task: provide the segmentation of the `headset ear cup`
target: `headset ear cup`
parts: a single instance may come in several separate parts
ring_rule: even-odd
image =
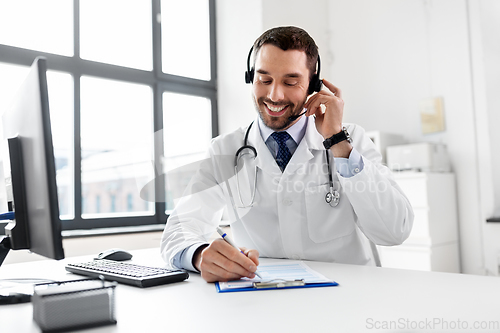
[[[323,84],[322,80],[320,78],[318,73],[317,78],[317,79],[315,91],[317,92],[321,91]]]
[[[250,65],[251,57],[253,50],[253,45],[250,49],[247,59],[247,70],[245,73],[245,81],[248,85],[249,84],[253,83],[254,75],[254,70],[253,66],[251,69]]]
[[[246,71],[245,74],[245,81],[248,85],[249,84],[253,83],[254,74],[254,70],[252,68],[250,71]]]
[[[315,93],[313,92],[318,92],[321,90],[322,86],[322,82],[320,79],[318,74],[313,74],[312,79],[311,77],[310,83],[308,89],[308,93],[309,95]]]

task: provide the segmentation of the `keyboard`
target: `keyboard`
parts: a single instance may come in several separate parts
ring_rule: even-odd
[[[107,280],[114,281],[125,284],[141,287],[147,287],[183,281],[189,277],[189,273],[179,270],[171,270],[163,268],[143,266],[134,264],[102,259],[97,259],[91,262],[67,264],[65,268],[68,272],[91,277],[97,277],[102,276]]]

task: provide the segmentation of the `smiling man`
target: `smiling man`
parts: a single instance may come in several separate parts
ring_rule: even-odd
[[[278,47],[271,44],[267,44],[258,49],[259,55],[255,65],[256,69],[256,79],[254,87],[254,102],[262,120],[266,126],[276,131],[286,130],[294,123],[288,120],[288,116],[298,114],[302,112],[307,97],[307,93],[310,79],[310,70],[307,66],[307,58],[305,52],[297,50],[284,51]],[[295,71],[289,72],[290,68]]]
[[[379,245],[400,245],[409,235],[413,221],[413,211],[407,199],[395,182],[389,170],[381,164],[381,156],[362,128],[352,124],[343,124],[344,103],[341,90],[325,79],[319,80],[320,60],[315,42],[304,30],[296,27],[279,27],[268,30],[256,40],[249,56],[254,55],[254,67],[247,66],[246,81],[253,85],[253,100],[259,117],[250,125],[214,139],[208,151],[210,163],[204,163],[187,188],[185,196],[180,199],[167,222],[161,244],[162,256],[170,266],[199,272],[206,281],[225,281],[245,277],[254,278],[259,256],[371,265],[375,262],[366,238]],[[220,238],[208,243],[220,221],[224,207],[228,208],[233,236],[242,253]],[[236,155],[235,165],[228,164],[228,160],[216,157]]]

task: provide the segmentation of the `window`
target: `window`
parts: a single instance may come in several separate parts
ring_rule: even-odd
[[[73,198],[74,188],[74,125],[74,115],[73,111],[74,99],[74,81],[72,75],[61,72],[49,71],[47,74],[47,82],[49,90],[49,103],[55,160],[56,166],[56,181],[58,190],[59,206],[60,214],[62,219],[74,219],[74,202]]]
[[[210,49],[210,24],[208,12],[209,10],[209,3],[205,0],[178,1],[166,0],[161,0],[162,12],[162,70],[166,73],[205,80],[210,80],[211,76],[210,67],[211,56]],[[183,12],[189,12],[190,16],[188,20],[184,17],[177,14]],[[183,45],[175,50],[169,50],[169,45]],[[182,30],[182,34],[177,32]]]
[[[116,195],[111,195],[110,202],[110,212],[112,213],[116,212]]]
[[[95,211],[96,213],[100,213],[101,211],[101,199],[100,195],[96,195],[95,198],[96,205],[95,206]]]
[[[73,29],[74,25],[73,6],[73,2],[66,0],[53,0],[49,1],[27,0],[18,1],[0,0],[0,44],[8,45],[33,50],[46,52],[68,56],[73,56]]]
[[[152,58],[152,28],[151,2],[140,0],[86,0],[80,2],[80,54],[82,58],[95,61],[140,69],[153,70]]]
[[[147,163],[148,159],[152,161],[153,151],[153,93],[151,88],[146,85],[82,76],[81,81],[80,135],[81,139],[81,176],[82,192],[91,197],[95,193],[126,192],[133,191],[136,201],[144,200],[140,197],[140,192],[136,184],[152,178],[154,174],[150,172]],[[114,196],[107,208],[103,205],[100,213],[111,216],[129,215],[125,205],[119,210],[116,206],[116,200]],[[154,204],[150,203],[147,210],[138,212],[145,215],[154,215]],[[82,210],[83,219],[99,217],[89,211]]]
[[[163,174],[168,175],[165,177],[166,193],[166,205],[167,212],[174,208],[174,201],[182,195],[191,177],[197,169],[196,164],[191,163],[202,160],[208,146],[202,144],[203,142],[208,143],[211,138],[211,126],[206,126],[211,124],[210,112],[211,108],[211,100],[205,97],[165,92],[163,95],[163,128],[164,148],[165,152],[163,160]],[[184,109],[186,105],[190,105],[189,117],[178,110]],[[186,128],[190,128],[190,131],[181,130]],[[187,166],[192,165],[194,169]],[[191,135],[196,132],[196,136]]]
[[[0,109],[8,107],[9,96],[14,95],[36,56],[47,57],[49,98],[60,212],[64,230],[143,225],[164,224],[176,196],[177,186],[185,185],[188,176],[179,178],[175,184],[168,184],[161,175],[170,170],[193,162],[202,155],[211,138],[218,134],[216,106],[215,59],[215,0],[109,0],[105,1],[93,0],[53,0],[46,2],[31,0],[14,1],[0,0]],[[193,143],[190,131],[197,131],[197,142]],[[180,109],[185,109],[188,104],[190,109],[189,117]]]
[[[133,202],[133,194],[129,193],[128,195],[127,193],[127,211],[132,211],[134,207]]]

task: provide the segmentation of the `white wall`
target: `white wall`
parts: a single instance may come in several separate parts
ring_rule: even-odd
[[[489,207],[482,198],[493,195],[491,164],[488,159],[490,152],[500,151],[500,133],[494,133],[495,125],[489,120],[500,116],[498,112],[499,98],[493,90],[498,88],[499,52],[497,46],[500,27],[493,10],[495,0],[481,0],[481,5],[465,0],[312,0],[306,1],[288,0],[242,1],[218,0],[218,13],[225,12],[220,8],[232,8],[230,16],[218,16],[219,39],[221,27],[231,22],[231,30],[241,34],[248,44],[241,47],[239,63],[245,63],[247,51],[253,41],[266,29],[280,25],[297,25],[307,30],[318,43],[323,63],[322,76],[330,79],[343,90],[345,103],[344,121],[359,123],[367,129],[402,134],[411,142],[434,141],[446,143],[457,179],[457,191],[462,271],[466,273],[482,274],[495,271],[494,266],[499,249],[491,244],[500,240],[500,233],[492,234],[489,229],[497,228],[484,222]],[[246,111],[253,107],[249,89],[241,93],[242,72],[238,72],[235,81],[222,82],[223,76],[219,74],[219,82],[226,90],[219,90],[220,122],[223,132],[248,123],[255,115],[255,110],[237,118],[222,102],[228,93],[234,92],[243,98],[239,104]],[[421,135],[419,103],[423,99],[441,95],[444,99],[446,131],[431,135]],[[473,76],[482,62],[477,55],[483,55],[488,66],[481,77]],[[240,14],[235,8],[253,8],[252,16],[235,17]],[[496,140],[497,144],[482,146],[481,135],[487,135],[486,140]],[[219,73],[232,70],[219,60]],[[219,59],[229,50],[219,47]],[[493,161],[493,166],[500,166],[500,154]],[[479,13],[473,19],[470,14],[475,11]],[[484,101],[477,100],[482,91]],[[487,91],[478,90],[482,83]],[[476,111],[483,104],[483,112]],[[500,118],[494,121],[500,126]]]
[[[488,117],[489,119],[489,129],[492,161],[495,170],[499,170],[500,164],[500,133],[499,129],[500,123],[500,23],[500,1],[484,0],[474,4],[480,7],[480,20],[482,36],[483,58],[483,62],[485,77],[485,88]],[[500,173],[496,172],[493,176],[495,192],[495,215],[500,216]]]
[[[344,121],[357,123],[369,130],[377,130],[401,134],[411,140],[419,136],[420,128],[418,110],[418,102],[424,96],[429,96],[430,90],[428,82],[430,78],[427,34],[425,21],[426,14],[420,1],[361,1],[331,1],[329,24],[333,32],[331,41],[334,54],[333,73],[332,80],[343,89],[345,104]]]
[[[306,2],[303,0],[290,0],[286,1],[280,0],[264,0],[262,9],[263,25],[263,30],[267,30],[274,27],[283,26],[296,26],[304,29],[312,36],[318,46],[321,58],[321,77],[331,77],[330,71],[333,58],[330,46],[331,32],[327,23],[329,18],[328,7],[329,0],[309,0]]]
[[[234,130],[238,127],[247,125],[255,119],[256,113],[251,98],[251,85],[245,84],[244,78],[248,53],[255,40],[262,32],[262,7],[261,0],[238,1],[230,0],[216,0],[216,13],[217,23],[216,27],[217,41],[217,52],[218,70],[217,74],[218,88],[219,133],[223,134]]]
[[[478,132],[479,174],[481,188],[482,220],[495,216],[500,216],[500,175],[498,171],[500,167],[500,133],[498,129],[500,125],[500,94],[497,93],[500,86],[500,38],[500,2],[493,0],[469,1],[469,7],[471,26],[471,52],[473,71],[473,88]],[[488,273],[499,274],[500,254],[500,223],[484,223],[483,228],[484,249],[485,257],[485,266]]]

